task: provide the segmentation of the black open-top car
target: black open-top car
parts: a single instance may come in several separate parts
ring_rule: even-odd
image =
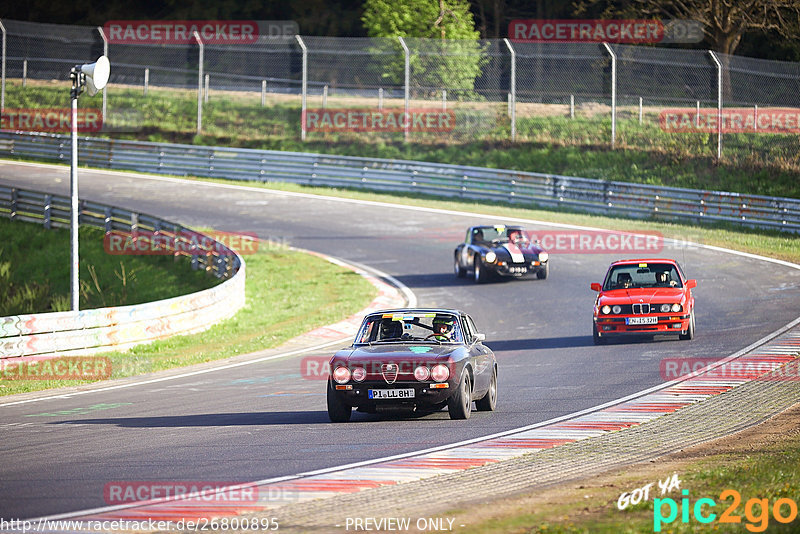
[[[507,277],[519,277],[534,274],[540,279],[546,279],[549,273],[549,255],[538,243],[530,241],[529,234],[522,227],[516,226],[497,225],[469,227],[465,240],[456,247],[454,255],[454,270],[457,277],[464,277],[472,270],[474,280],[479,283],[484,281],[492,274]]]
[[[394,309],[376,312],[365,317],[352,346],[336,352],[330,361],[331,376],[327,385],[327,403],[329,418],[334,422],[349,421],[353,408],[370,413],[393,409],[409,410],[423,413],[438,411],[446,406],[452,419],[469,418],[473,400],[479,411],[493,411],[496,405],[497,391],[497,364],[494,353],[482,343],[484,336],[478,332],[471,317],[461,311],[445,309]]]

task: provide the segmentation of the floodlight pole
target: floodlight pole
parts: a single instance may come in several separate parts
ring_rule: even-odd
[[[77,136],[78,126],[78,118],[77,109],[78,99],[83,85],[82,80],[83,75],[80,71],[80,66],[72,67],[70,75],[72,81],[71,98],[71,155],[70,178],[71,213],[70,235],[71,249],[71,267],[70,271],[71,289],[71,309],[75,312],[79,311],[79,251],[78,244],[79,210],[78,181],[77,173],[78,159],[78,140]]]

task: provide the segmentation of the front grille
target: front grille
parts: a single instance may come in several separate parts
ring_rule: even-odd
[[[392,384],[396,381],[398,372],[398,364],[383,364],[381,367],[381,373],[383,377],[387,384]]]
[[[642,315],[650,314],[650,303],[637,303],[632,305],[633,314]]]

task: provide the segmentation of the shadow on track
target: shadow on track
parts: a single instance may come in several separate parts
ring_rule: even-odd
[[[330,423],[326,411],[288,411],[283,412],[220,413],[187,415],[144,417],[132,417],[81,419],[55,422],[51,424],[81,424],[112,425],[124,428],[151,428],[164,427],[168,428],[191,427],[213,427],[261,425],[301,425],[325,423]]]

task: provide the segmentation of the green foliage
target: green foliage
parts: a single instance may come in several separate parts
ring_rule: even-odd
[[[169,298],[211,287],[219,281],[201,271],[193,271],[186,261],[175,262],[171,256],[119,256],[106,254],[103,245],[103,230],[82,225],[79,234],[80,280],[80,308],[84,309],[135,304]],[[47,230],[37,224],[0,219],[0,237],[4,247],[0,252],[0,316],[70,310],[71,305],[70,294],[70,263],[69,231],[64,229]]]
[[[404,37],[409,48],[410,84],[417,97],[428,97],[446,88],[452,98],[474,97],[474,84],[482,69],[488,61],[485,55],[485,46],[478,41],[479,33],[475,28],[472,14],[469,10],[469,3],[463,0],[447,0],[443,2],[444,10],[436,0],[366,0],[362,20],[370,37],[391,38]],[[404,84],[405,58],[400,44],[396,42],[397,58],[383,68],[388,82],[400,85]]]

